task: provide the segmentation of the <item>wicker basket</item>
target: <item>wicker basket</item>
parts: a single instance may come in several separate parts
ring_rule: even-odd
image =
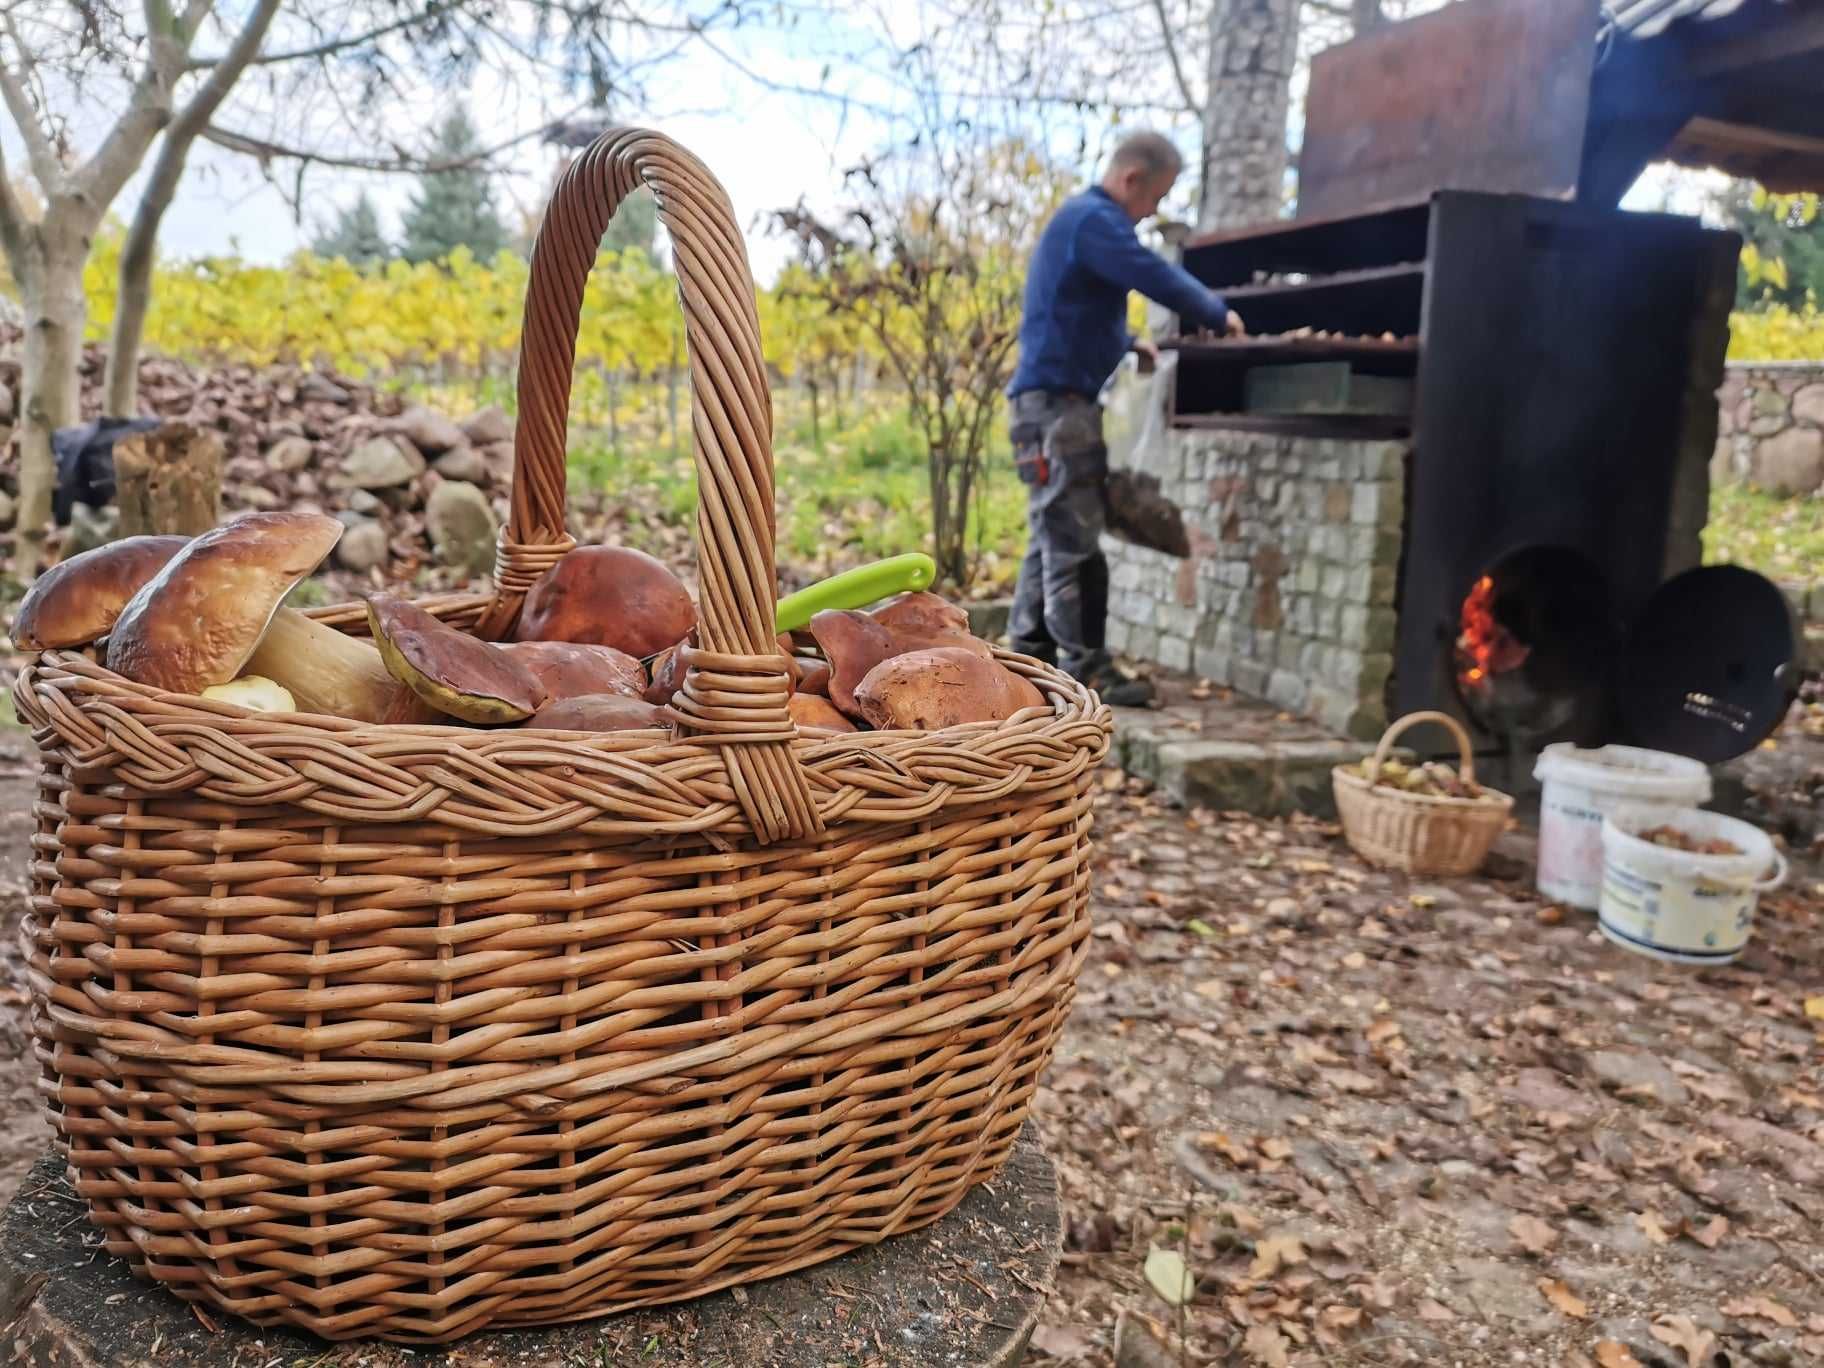
[[[528,586],[574,545],[564,532],[566,414],[580,301],[604,226],[627,192],[650,186],[672,238],[691,358],[703,641],[677,705],[679,730],[598,735],[358,725],[333,718],[263,716],[131,684],[76,653],[47,653],[22,675],[16,697],[43,753],[27,942],[48,1114],[106,1247],[183,1296],[264,1323],[290,1322],[325,1336],[440,1342],[483,1328],[585,1318],[777,1275],[934,1221],[1007,1159],[1069,1006],[1088,937],[1090,776],[1108,748],[1109,715],[1092,693],[1034,660],[1003,655],[1048,701],[1006,723],[812,740],[795,735],[775,637],[771,417],[749,267],[726,194],[699,161],[661,135],[618,129],[575,160],[556,189],[534,253],[523,334],[515,485],[492,597],[434,599],[425,606],[486,638],[510,631]],[[363,615],[346,607],[318,615],[356,633]]]
[[[1475,781],[1470,738],[1456,718],[1440,712],[1418,712],[1401,719],[1387,729],[1370,761],[1367,777],[1343,765],[1333,769],[1333,788],[1346,839],[1355,852],[1376,866],[1427,876],[1469,875],[1479,869],[1509,819],[1514,799],[1486,788],[1480,798],[1466,799],[1417,794],[1377,785],[1376,781],[1397,739],[1411,727],[1431,721],[1449,729],[1459,748],[1461,777],[1467,782]]]

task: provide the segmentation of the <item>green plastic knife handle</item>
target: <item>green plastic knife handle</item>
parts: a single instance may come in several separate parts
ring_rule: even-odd
[[[776,606],[775,630],[783,634],[805,628],[816,613],[833,609],[858,609],[895,594],[928,588],[935,581],[935,563],[923,553],[906,553],[845,571],[780,599]]]

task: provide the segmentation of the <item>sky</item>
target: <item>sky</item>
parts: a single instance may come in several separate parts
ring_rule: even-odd
[[[888,123],[860,106],[897,103],[891,83],[851,58],[869,45],[870,35],[849,24],[834,7],[807,7],[794,15],[790,30],[744,25],[712,39],[721,52],[694,45],[645,79],[648,105],[616,111],[624,118],[660,128],[700,156],[727,188],[746,236],[755,276],[767,282],[792,253],[792,243],[764,229],[768,212],[804,198],[813,209],[828,210],[840,200],[840,169],[879,147],[889,135]],[[391,236],[413,192],[412,178],[315,168],[308,176],[301,224],[284,194],[252,160],[200,142],[161,232],[161,254],[173,259],[230,254],[261,263],[279,263],[364,190],[372,195]],[[394,127],[374,130],[374,143],[416,143],[454,97],[464,99],[485,142],[540,124],[571,106],[565,95],[524,79],[508,82],[484,73],[472,88],[454,92],[421,87]],[[507,153],[496,186],[504,215],[512,221],[540,206],[563,152],[531,140]],[[1702,212],[1706,193],[1722,178],[1654,167],[1624,201],[1628,208]],[[108,110],[91,101],[78,103],[71,130],[78,143],[97,136]],[[769,89],[769,84],[827,88],[851,96],[855,104]],[[21,165],[16,133],[7,122],[0,133],[11,166]],[[144,174],[130,182],[117,207],[125,213],[138,198]],[[888,10],[888,23],[906,23],[917,0],[904,0],[903,14]],[[235,117],[242,122],[259,109],[256,95]]]

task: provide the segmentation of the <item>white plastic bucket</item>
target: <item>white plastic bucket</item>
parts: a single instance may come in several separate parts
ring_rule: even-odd
[[[1600,930],[1608,939],[1629,949],[1663,960],[1703,964],[1726,963],[1737,958],[1750,936],[1759,893],[1780,886],[1787,874],[1787,864],[1766,834],[1750,824],[1715,813],[1651,806],[1623,806],[1608,814],[1603,827],[1605,862],[1599,917]],[[1641,832],[1668,825],[1700,841],[1721,838],[1742,853],[1730,855],[1693,853],[1640,839]]]
[[[1698,807],[1711,799],[1711,782],[1708,768],[1698,761],[1664,752],[1617,745],[1588,750],[1562,742],[1547,747],[1536,764],[1535,775],[1543,784],[1536,882],[1540,891],[1553,900],[1587,910],[1597,910],[1601,897],[1604,858],[1602,828],[1604,816],[1623,803],[1652,803],[1675,807]]]

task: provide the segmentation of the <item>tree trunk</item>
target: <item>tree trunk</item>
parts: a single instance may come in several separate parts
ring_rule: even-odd
[[[1209,92],[1203,115],[1203,172],[1200,193],[1199,228],[1205,231],[1267,222],[1279,216],[1284,201],[1288,154],[1286,143],[1289,89],[1296,49],[1298,0],[1214,0],[1210,14]]]
[[[106,363],[103,404],[106,416],[125,418],[137,417],[137,373],[146,316],[150,304],[157,229],[174,193],[183,163],[180,157],[177,172],[167,180],[154,179],[136,211],[124,243],[118,269],[118,296]]]
[[[1352,0],[1352,18],[1354,35],[1358,37],[1379,26],[1384,20],[1380,0]]]
[[[221,474],[224,445],[217,433],[173,421],[146,432],[125,437],[115,444],[114,455],[120,535],[173,534],[194,536],[215,527],[219,517]]]
[[[22,583],[34,577],[45,560],[45,542],[51,523],[56,474],[51,438],[54,430],[75,424],[80,418],[79,365],[86,307],[82,276],[84,245],[81,238],[62,226],[62,231],[45,228],[44,251],[32,285],[22,280],[26,317],[22,365],[22,421],[20,425],[19,496],[14,574]],[[57,240],[77,236],[73,251]]]

